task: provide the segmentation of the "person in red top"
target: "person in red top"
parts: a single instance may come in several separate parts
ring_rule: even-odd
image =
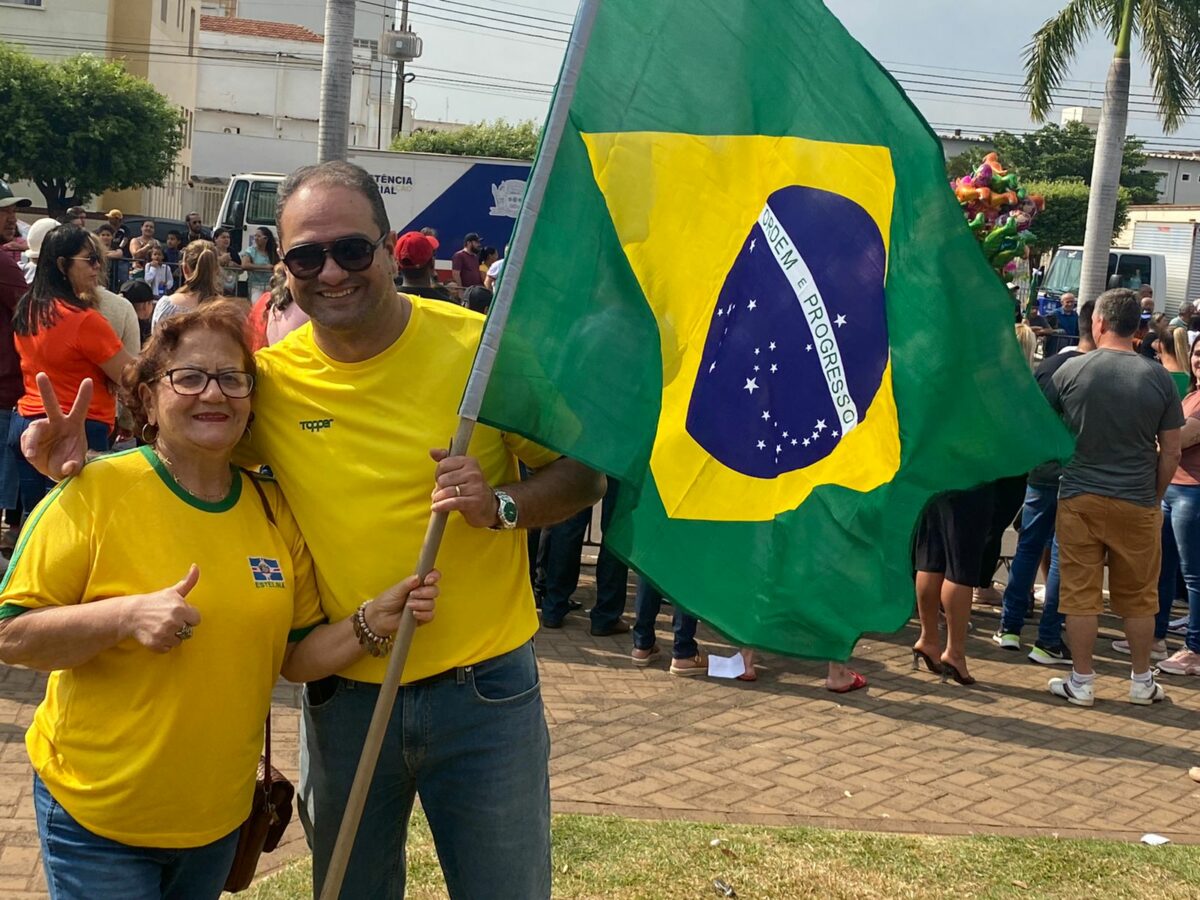
[[[465,236],[463,248],[452,255],[452,270],[451,274],[453,281],[463,289],[476,285],[482,285],[483,278],[479,268],[480,263],[478,255],[482,248],[482,240],[477,233],[472,232]]]
[[[20,437],[31,421],[46,415],[37,382],[39,374],[47,375],[60,405],[70,408],[85,378],[93,383],[87,414],[86,433],[89,450],[105,452],[115,419],[115,398],[110,382],[118,382],[125,366],[133,361],[108,322],[93,305],[100,263],[87,231],[73,224],[57,226],[45,236],[32,284],[17,304],[13,320],[14,344],[19,356],[24,388],[11,421],[8,436],[9,452],[20,454]],[[25,510],[32,510],[53,484],[21,458],[19,462],[21,499]]]

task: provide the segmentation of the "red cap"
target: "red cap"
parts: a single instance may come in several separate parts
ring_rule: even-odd
[[[407,232],[398,238],[394,251],[395,258],[400,267],[415,269],[424,268],[433,258],[440,243],[434,238],[418,232]]]

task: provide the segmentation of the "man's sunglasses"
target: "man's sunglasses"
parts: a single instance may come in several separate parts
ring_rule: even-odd
[[[291,274],[298,278],[309,279],[317,276],[324,268],[326,257],[331,256],[336,264],[345,271],[352,272],[363,271],[371,265],[375,251],[387,237],[386,233],[374,242],[362,237],[344,237],[330,242],[301,244],[291,248],[284,254],[282,261]]]

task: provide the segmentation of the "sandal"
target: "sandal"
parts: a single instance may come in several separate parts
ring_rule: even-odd
[[[631,662],[637,667],[648,667],[660,656],[661,652],[657,644],[646,650],[635,647],[631,653]],[[638,654],[646,654],[643,656]]]
[[[869,686],[867,679],[857,672],[851,672],[852,678],[850,684],[840,688],[835,688],[826,686],[826,690],[834,693],[843,694],[865,688]]]
[[[702,652],[689,659],[673,659],[670,666],[670,674],[685,677],[690,677],[706,675],[708,671],[707,659]]]

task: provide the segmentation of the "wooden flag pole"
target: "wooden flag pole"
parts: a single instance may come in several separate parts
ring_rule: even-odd
[[[581,0],[535,163],[495,298],[460,406],[460,420],[450,447],[450,455],[466,454],[494,363],[549,177],[565,128],[587,45],[601,0]],[[319,900],[338,900],[355,839],[416,626],[413,616],[403,616],[396,634],[385,675],[372,716],[322,888]],[[415,570],[422,579],[433,568],[447,522],[446,512],[432,513]]]

